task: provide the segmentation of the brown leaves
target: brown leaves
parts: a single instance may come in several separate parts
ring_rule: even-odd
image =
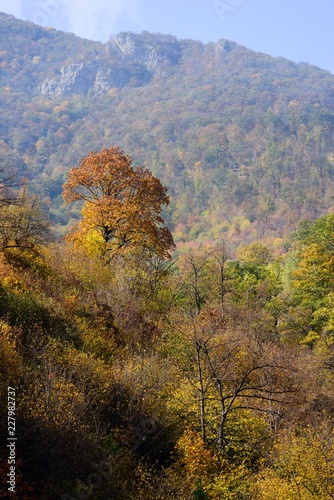
[[[163,257],[169,257],[169,252],[174,246],[173,238],[168,228],[160,226],[164,222],[160,215],[163,205],[169,205],[169,199],[165,188],[160,181],[147,170],[139,167],[135,170],[131,167],[132,159],[126,155],[117,147],[102,150],[98,153],[91,152],[88,156],[80,161],[80,167],[71,169],[68,176],[68,180],[64,185],[64,191],[63,195],[66,202],[71,202],[82,199],[85,203],[82,211],[83,219],[75,229],[72,238],[77,239],[91,235],[97,230],[106,244],[106,251],[117,253],[126,249],[139,249],[147,251],[151,255],[156,254]]]
[[[128,187],[128,183],[134,170],[131,167],[132,160],[115,146],[108,149],[104,149],[98,153],[91,152],[84,158],[80,160],[80,167],[74,167],[70,170],[67,183],[64,184],[64,191],[63,195],[66,202],[71,202],[77,200],[93,201],[98,199],[102,196],[112,196],[116,198]]]

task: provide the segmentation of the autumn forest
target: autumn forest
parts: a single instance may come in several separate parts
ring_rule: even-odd
[[[334,499],[334,216],[332,208],[334,192],[334,76],[315,67],[255,53],[226,39],[212,45],[144,32],[122,34],[104,45],[1,15],[0,82],[1,89],[0,198],[0,498],[128,500],[172,499],[327,500]],[[15,495],[8,495],[7,402],[8,386],[16,393]]]

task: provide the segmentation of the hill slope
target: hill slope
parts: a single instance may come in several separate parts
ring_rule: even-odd
[[[189,40],[179,40],[169,35],[122,33],[106,44],[81,39],[71,34],[42,28],[1,13],[0,22],[1,151],[3,157],[18,165],[49,208],[54,223],[63,230],[70,219],[77,216],[77,209],[64,208],[61,196],[61,187],[68,168],[92,150],[117,144],[138,163],[148,168],[168,186],[172,202],[166,217],[178,240],[197,240],[224,238],[249,241],[265,236],[269,242],[287,233],[300,218],[316,218],[328,211],[334,191],[334,75],[310,65],[300,64],[254,52],[227,40],[206,44]]]

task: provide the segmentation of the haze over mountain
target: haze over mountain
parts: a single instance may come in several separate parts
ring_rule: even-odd
[[[334,76],[319,68],[257,53],[228,40],[205,44],[190,40],[180,40],[170,35],[121,33],[105,44],[81,39],[74,35],[20,21],[9,15],[0,14],[1,96],[1,148],[4,155],[18,165],[49,208],[53,222],[63,231],[69,220],[79,213],[62,205],[61,187],[69,167],[92,150],[117,144],[139,164],[149,169],[168,186],[172,205],[166,217],[178,241],[228,238],[237,242],[254,240],[264,236],[271,242],[290,231],[301,218],[316,218],[329,210],[334,189]]]

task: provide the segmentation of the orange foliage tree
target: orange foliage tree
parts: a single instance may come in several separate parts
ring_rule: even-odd
[[[164,222],[160,214],[163,207],[169,205],[169,200],[166,187],[146,169],[139,167],[135,170],[131,165],[133,160],[117,147],[110,147],[97,153],[93,152],[89,153],[87,157],[80,160],[80,166],[72,168],[69,172],[67,182],[63,185],[64,190],[63,195],[66,202],[80,200],[85,202],[82,212],[83,217],[72,233],[72,238],[80,240],[84,236],[99,242],[105,251],[116,253],[128,249],[145,250],[151,255],[156,255],[169,258],[169,251],[175,247],[172,235],[167,227],[161,226]]]

